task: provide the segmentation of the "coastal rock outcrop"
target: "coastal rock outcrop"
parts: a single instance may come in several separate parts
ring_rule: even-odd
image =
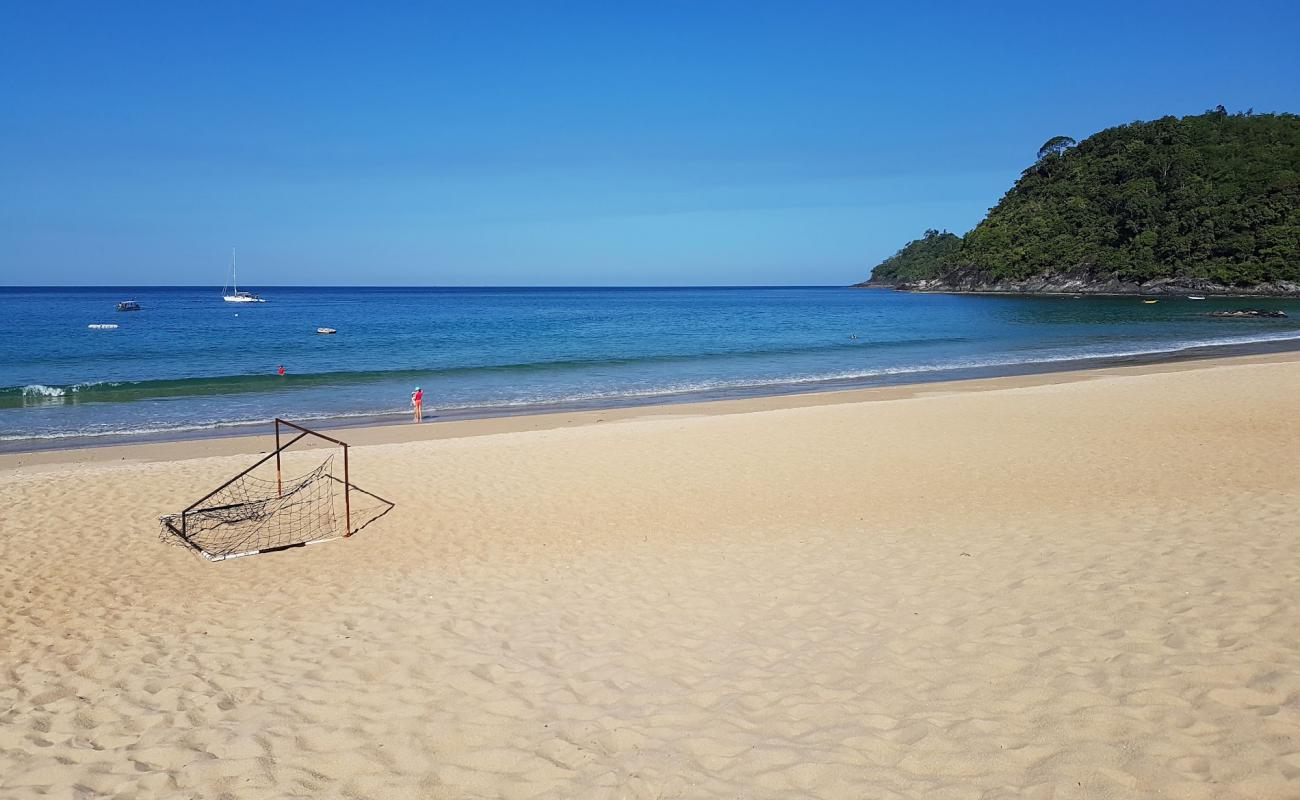
[[[1206,279],[1192,278],[1163,278],[1140,282],[1100,277],[1083,273],[1065,273],[1037,276],[1022,280],[1005,280],[989,281],[982,273],[968,269],[957,269],[942,277],[893,283],[888,287],[906,291],[934,292],[1025,294],[1161,295],[1248,296],[1300,296],[1300,281],[1273,281],[1244,286],[1226,284]],[[883,284],[868,282],[865,286],[879,286]]]

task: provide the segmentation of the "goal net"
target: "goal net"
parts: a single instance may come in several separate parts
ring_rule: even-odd
[[[276,420],[276,449],[181,512],[161,517],[163,540],[184,545],[213,561],[294,547],[350,536],[390,510],[393,504],[350,483],[346,443],[284,420]],[[343,452],[341,474],[336,474],[335,453],[331,452],[312,469],[293,478],[283,477],[284,452],[307,436],[337,446]],[[300,432],[281,446],[281,425]]]

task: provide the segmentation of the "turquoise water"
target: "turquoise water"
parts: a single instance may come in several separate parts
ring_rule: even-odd
[[[1085,359],[1177,352],[1184,348],[1300,339],[1300,302],[1275,300],[1164,300],[1149,306],[1134,298],[974,297],[833,288],[531,289],[280,288],[259,290],[268,303],[224,304],[217,288],[156,288],[0,289],[0,446],[10,449],[84,436],[110,437],[201,430],[283,417],[301,420],[360,418],[404,412],[416,384],[426,391],[426,414],[438,418],[559,407],[622,404],[898,382],[1057,365]],[[1274,307],[1293,314],[1287,319],[1220,320],[1204,316],[1210,309]],[[123,299],[139,300],[142,312],[116,312],[113,305]],[[88,330],[93,323],[117,323],[117,330]],[[333,337],[315,334],[322,325],[339,330]]]

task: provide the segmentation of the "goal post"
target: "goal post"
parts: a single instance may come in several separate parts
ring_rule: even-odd
[[[163,540],[181,544],[212,561],[297,547],[338,538],[347,538],[392,510],[395,504],[351,483],[349,445],[344,441],[281,418],[274,418],[275,448],[180,512],[161,517]],[[338,452],[331,447],[329,454],[306,473],[286,478],[283,454],[308,436],[341,449],[342,477],[335,473]],[[268,474],[273,460],[275,475]]]
[[[281,457],[283,451],[306,436],[313,436],[332,443],[341,447],[343,458],[344,527],[344,538],[352,536],[351,519],[350,492],[351,487],[348,458],[349,445],[342,441],[281,418],[274,419],[276,448],[275,449],[277,489],[279,495],[283,497]],[[281,443],[281,425],[283,425],[301,432],[282,447]]]

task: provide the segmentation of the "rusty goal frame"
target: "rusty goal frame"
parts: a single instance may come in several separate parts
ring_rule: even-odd
[[[338,538],[347,538],[393,508],[393,503],[353,485],[350,479],[348,443],[277,416],[274,420],[275,449],[194,502],[179,513],[163,518],[164,534],[169,534],[178,541],[211,561],[216,561],[301,546]],[[189,537],[188,518],[191,514],[219,510],[230,506],[204,507],[204,503],[271,460],[275,460],[277,497],[283,497],[284,493],[281,455],[301,440],[310,436],[335,445],[342,450],[342,479],[327,471],[320,477],[343,483],[343,523],[341,535],[318,536],[308,540],[235,553],[217,554],[209,552]],[[382,511],[366,519],[354,530],[352,523],[352,495],[354,491],[378,501],[384,507]],[[286,441],[282,438],[282,426],[297,433]]]

